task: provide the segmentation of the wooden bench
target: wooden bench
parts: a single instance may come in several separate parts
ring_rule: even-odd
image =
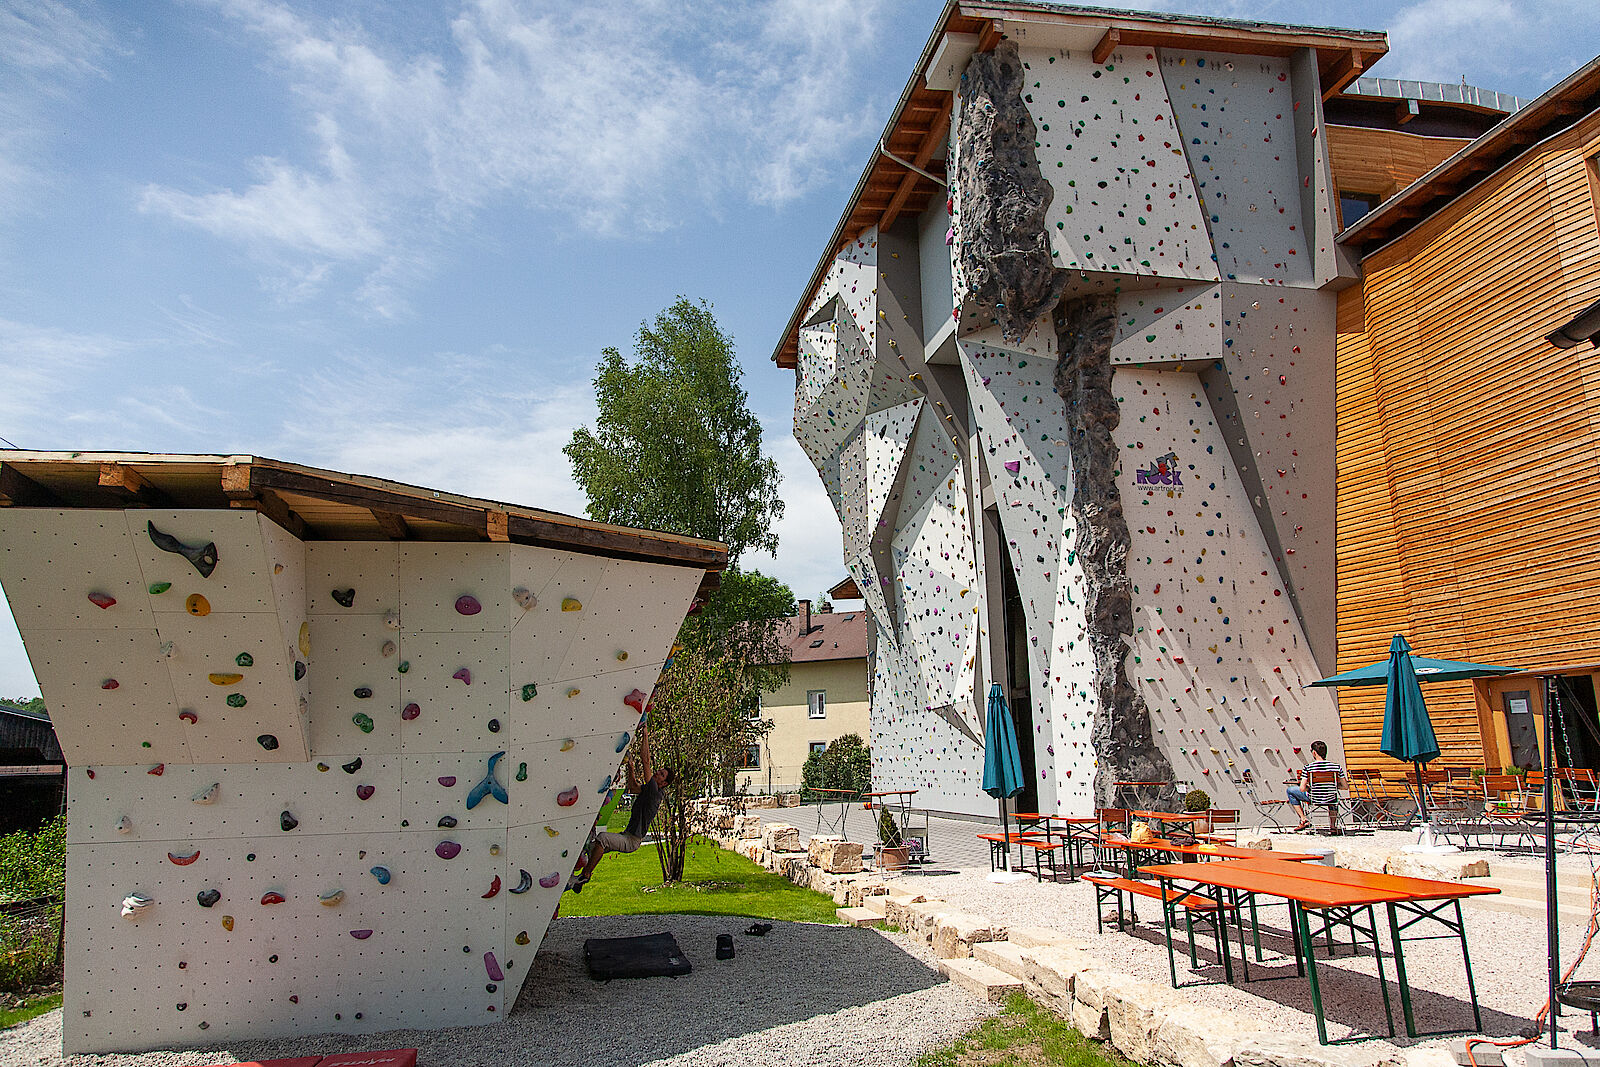
[[[1103,932],[1103,906],[1115,897],[1119,932],[1125,930],[1123,894],[1157,900],[1163,904],[1169,962],[1172,954],[1171,933],[1176,907],[1185,908],[1185,922],[1191,967],[1197,969],[1199,965],[1195,945],[1194,926],[1197,921],[1211,926],[1215,938],[1217,955],[1224,968],[1226,981],[1231,983],[1231,960],[1225,944],[1226,924],[1226,909],[1217,899],[1191,891],[1164,891],[1155,884],[1122,877],[1086,874],[1081,879],[1095,885],[1097,934]]]

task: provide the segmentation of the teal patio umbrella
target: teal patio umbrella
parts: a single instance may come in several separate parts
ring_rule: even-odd
[[[999,805],[1008,864],[1009,860],[1009,841],[1008,820],[1004,800],[1021,792],[1025,785],[1013,722],[999,683],[994,682],[989,693],[984,737],[985,757],[982,787],[985,792],[1000,801]]]
[[[1440,755],[1419,682],[1457,680],[1516,673],[1522,669],[1465,662],[1411,656],[1409,643],[1398,633],[1392,639],[1389,659],[1311,682],[1313,686],[1363,686],[1384,685],[1387,691],[1380,750],[1391,757],[1414,764],[1418,773],[1419,817],[1426,822],[1427,816],[1421,780],[1422,766]]]

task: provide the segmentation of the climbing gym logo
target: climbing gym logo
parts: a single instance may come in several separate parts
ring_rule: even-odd
[[[1151,462],[1147,468],[1136,469],[1136,485],[1142,487],[1163,487],[1181,489],[1183,485],[1178,467],[1178,458],[1175,452],[1171,452]]]

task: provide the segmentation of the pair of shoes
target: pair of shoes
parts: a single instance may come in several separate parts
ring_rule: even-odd
[[[754,936],[759,937],[764,936],[772,930],[774,924],[757,922],[744,931],[748,936]]]
[[[569,878],[567,885],[567,890],[576,894],[581,892],[583,886],[587,884],[588,878],[575,874]]]
[[[735,955],[732,934],[723,933],[718,935],[716,939],[716,959],[721,960],[733,959]]]
[[[1296,833],[1301,832],[1309,828],[1310,824],[1310,820],[1303,820],[1296,826],[1292,828],[1289,832]]]

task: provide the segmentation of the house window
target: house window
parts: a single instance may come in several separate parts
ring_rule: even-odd
[[[1379,199],[1378,194],[1359,193],[1340,189],[1339,194],[1340,213],[1343,228],[1348,228],[1378,205]]]
[[[808,703],[808,715],[810,719],[824,719],[826,715],[826,697],[825,690],[810,690],[807,695]]]
[[[760,770],[760,745],[750,745],[746,746],[740,770]]]
[[[746,718],[751,720],[760,719],[762,710],[759,694],[746,711]]]
[[[827,746],[827,741],[811,741],[809,744],[809,751],[813,754],[824,752]]]

